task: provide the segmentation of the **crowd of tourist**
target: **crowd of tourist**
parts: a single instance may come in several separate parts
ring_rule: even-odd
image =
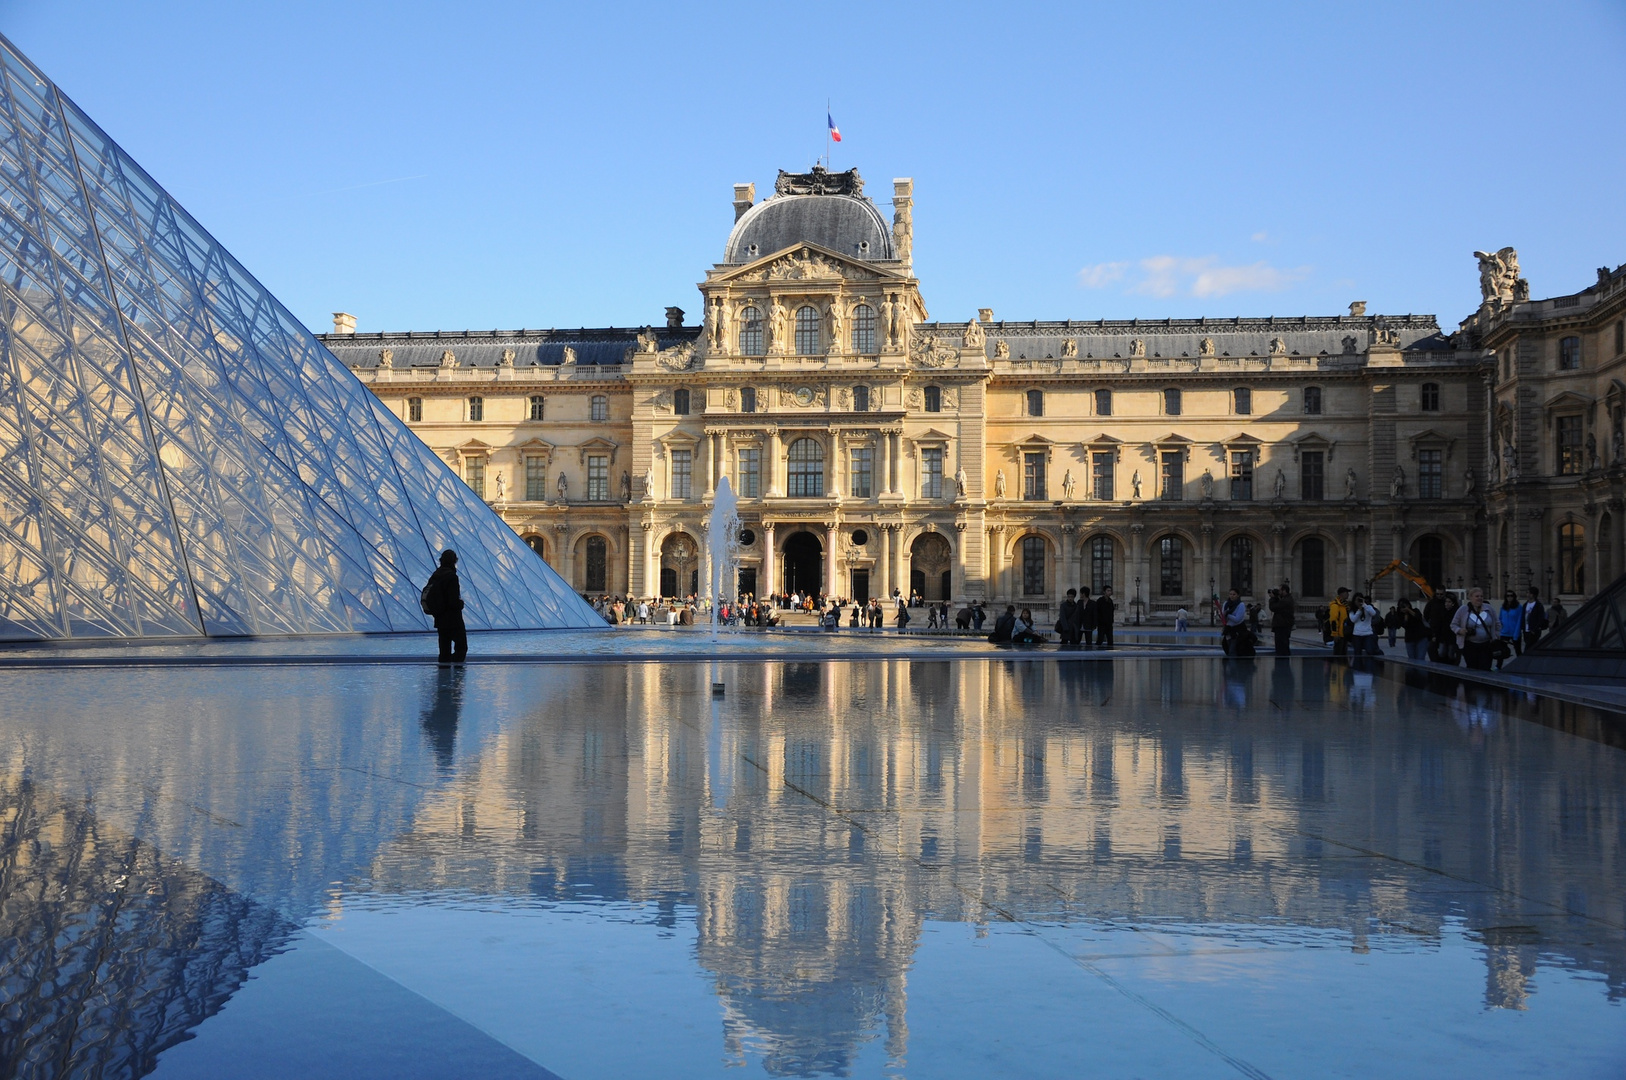
[[[1505,592],[1500,609],[1490,607],[1481,588],[1470,589],[1461,603],[1452,592],[1438,591],[1420,607],[1403,598],[1381,615],[1369,598],[1341,587],[1332,603],[1318,612],[1324,642],[1330,645],[1334,655],[1380,656],[1385,635],[1390,648],[1397,648],[1398,637],[1409,659],[1483,670],[1497,669],[1538,642],[1563,622],[1567,615],[1560,601],[1543,606],[1538,588],[1530,587],[1523,601],[1513,589]]]

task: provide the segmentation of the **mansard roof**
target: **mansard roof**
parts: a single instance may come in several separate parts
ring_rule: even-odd
[[[451,349],[460,367],[496,368],[507,350],[514,351],[514,367],[559,366],[565,359],[565,348],[572,348],[578,365],[620,365],[643,327],[579,328],[575,329],[399,332],[316,335],[329,350],[352,369],[378,368],[382,351],[390,349],[392,366],[397,369],[439,367],[443,353]],[[657,328],[653,329],[660,349],[698,340],[701,327]]]
[[[1235,359],[1272,356],[1364,355],[1381,330],[1395,334],[1400,348],[1410,351],[1447,349],[1451,346],[1432,315],[1301,316],[1297,317],[1034,321],[998,321],[984,325],[987,357],[993,360],[998,341],[1005,341],[1012,360],[1060,359],[1065,341],[1075,341],[1078,359],[1129,358],[1134,351],[1132,342],[1141,341],[1146,358],[1195,358],[1203,355],[1203,339],[1212,341],[1214,357]],[[964,332],[964,323],[919,323],[918,330],[956,335]],[[1285,351],[1273,353],[1272,342],[1279,339]]]
[[[749,208],[736,222],[725,245],[723,264],[742,264],[806,241],[847,256],[866,261],[890,261],[896,258],[889,224],[874,203],[862,193],[862,181],[856,169],[833,174],[816,165],[810,174],[779,173],[775,195]]]

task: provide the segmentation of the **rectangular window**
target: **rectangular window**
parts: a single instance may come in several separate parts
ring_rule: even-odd
[[[1301,454],[1301,499],[1305,501],[1322,501],[1325,497],[1324,474],[1325,476],[1324,453],[1319,451],[1306,451]]]
[[[691,498],[692,468],[692,450],[671,450],[671,475],[670,496],[675,499],[687,499]]]
[[[1178,389],[1165,389],[1163,393],[1164,415],[1174,416],[1181,415],[1182,409],[1182,392]]]
[[[942,498],[943,478],[943,449],[939,447],[922,448],[923,485],[922,498],[937,499]]]
[[[587,461],[587,492],[586,496],[589,501],[609,501],[609,459],[607,455],[589,455]]]
[[[869,447],[854,448],[851,453],[850,475],[851,485],[851,495],[856,498],[870,498],[872,493],[873,449]]]
[[[1178,501],[1183,499],[1184,480],[1183,475],[1184,451],[1162,451],[1161,458],[1161,486],[1160,499],[1167,501]]]
[[[1583,470],[1582,447],[1582,418],[1578,416],[1561,416],[1556,419],[1557,427],[1558,473],[1566,475],[1580,474]]]
[[[471,456],[464,459],[464,471],[466,483],[475,494],[483,499],[485,495],[485,482],[486,458],[482,456]]]
[[[1322,411],[1322,390],[1318,387],[1306,387],[1303,393],[1303,412],[1308,415],[1320,415]]]
[[[690,390],[683,388],[673,390],[673,410],[675,415],[688,415],[690,411]]]
[[[1091,591],[1098,596],[1107,588],[1113,586],[1114,560],[1114,545],[1111,538],[1103,536],[1090,540]]]
[[[1422,411],[1436,412],[1440,410],[1440,386],[1436,383],[1424,383],[1421,388],[1420,395],[1420,407]]]
[[[1184,595],[1183,572],[1183,542],[1181,538],[1173,536],[1165,536],[1159,540],[1157,546],[1159,562],[1159,579],[1160,595],[1164,597],[1178,597]]]
[[[591,421],[600,422],[608,421],[608,398],[604,395],[594,395],[591,399]]]
[[[1046,469],[1045,456],[1044,452],[1031,452],[1023,454],[1024,499],[1042,501],[1047,498]]]
[[[1092,491],[1094,499],[1106,501],[1114,500],[1114,460],[1115,454],[1111,451],[1100,451],[1092,453]]]
[[[1253,500],[1254,468],[1254,450],[1240,450],[1231,452],[1230,489],[1231,500]]]
[[[1234,397],[1234,410],[1237,415],[1252,415],[1251,388],[1237,388],[1233,391]]]
[[[757,393],[755,387],[746,387],[741,389],[740,395],[741,413],[755,413],[757,409]]]
[[[484,404],[483,397],[476,396],[468,398],[468,419],[472,422],[476,422],[483,421]]]
[[[1581,338],[1577,336],[1566,336],[1560,342],[1559,366],[1561,370],[1578,370],[1581,366]]]
[[[1320,597],[1325,595],[1325,545],[1321,539],[1312,537],[1304,540],[1300,546],[1301,562],[1301,574],[1300,595],[1307,597]]]
[[[543,396],[539,395],[532,395],[529,399],[529,420],[534,421],[540,421],[544,420],[545,412],[545,400]]]
[[[423,418],[423,399],[419,397],[408,398],[408,414],[407,419],[412,422],[421,422]]]
[[[1419,468],[1418,483],[1419,498],[1438,499],[1443,497],[1443,449],[1421,449],[1418,453]]]
[[[1023,566],[1022,570],[1023,594],[1028,596],[1043,595],[1045,591],[1045,542],[1042,537],[1029,536],[1022,539]]]
[[[1095,391],[1095,411],[1098,416],[1112,416],[1113,400],[1111,390],[1102,389]]]
[[[752,498],[760,498],[760,448],[741,448],[738,453],[738,475],[739,497]]]
[[[545,501],[547,497],[546,482],[547,484],[546,458],[536,455],[528,455],[525,459],[525,497],[527,501]]]
[[[942,406],[942,397],[941,388],[936,386],[926,386],[924,390],[924,411],[934,413],[941,412]]]
[[[853,398],[854,412],[867,412],[870,408],[870,389],[866,384],[853,387]]]

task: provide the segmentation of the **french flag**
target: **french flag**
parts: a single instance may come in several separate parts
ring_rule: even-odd
[[[827,110],[827,119],[830,138],[835,142],[842,142],[842,137],[829,112]]]

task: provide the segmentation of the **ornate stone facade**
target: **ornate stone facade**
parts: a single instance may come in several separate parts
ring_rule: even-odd
[[[702,326],[685,326],[674,308],[662,328],[326,336],[325,343],[495,504],[494,473],[506,476],[502,515],[582,592],[689,593],[707,508],[724,475],[741,498],[743,587],[761,594],[802,589],[859,597],[906,591],[1053,610],[1068,587],[1113,585],[1126,617],[1161,618],[1235,586],[1254,598],[1285,578],[1307,602],[1364,582],[1390,560],[1403,557],[1444,585],[1493,584],[1485,498],[1503,498],[1492,449],[1488,351],[1520,312],[1516,254],[1498,251],[1483,274],[1498,298],[1451,336],[1432,317],[1368,315],[1362,302],[1340,316],[1009,322],[982,308],[975,318],[931,322],[912,265],[912,181],[896,180],[890,229],[854,174],[782,175],[775,197],[757,203],[752,184],[734,187],[735,224],[721,261],[699,283]],[[1599,456],[1615,454],[1619,420],[1598,437]],[[1403,594],[1393,576],[1377,585],[1380,600]],[[1589,382],[1588,401],[1609,396]]]

